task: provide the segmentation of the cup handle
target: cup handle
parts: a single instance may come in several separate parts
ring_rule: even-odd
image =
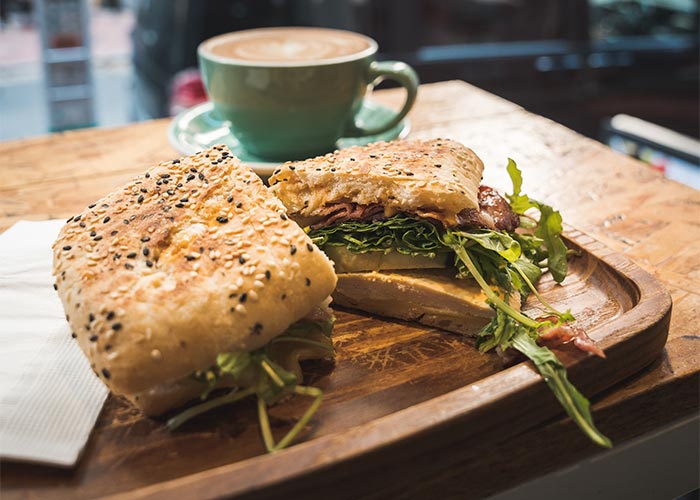
[[[356,137],[380,134],[396,126],[406,115],[411,108],[415,100],[419,83],[419,80],[415,70],[405,63],[398,61],[383,61],[381,62],[373,61],[368,68],[367,79],[368,83],[374,86],[379,80],[388,79],[395,81],[406,89],[406,98],[402,109],[390,120],[386,123],[380,126],[372,128],[367,128],[357,124],[355,117],[343,133],[343,137]]]

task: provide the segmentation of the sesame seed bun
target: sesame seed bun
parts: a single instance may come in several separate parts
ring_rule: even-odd
[[[478,190],[482,177],[483,163],[472,150],[455,141],[443,139],[382,142],[343,149],[330,154],[302,161],[284,163],[270,178],[271,189],[282,201],[293,216],[312,217],[327,205],[347,201],[363,205],[379,204],[389,209],[429,217],[441,221],[447,228],[457,224],[457,215],[461,210],[478,208]]]
[[[159,164],[68,220],[53,246],[56,286],[74,335],[97,373],[115,393],[131,396],[181,379],[213,365],[218,353],[259,349],[329,296],[337,282],[331,263],[296,224],[287,218],[284,207],[267,189],[251,169],[243,165],[222,145],[189,157]]]

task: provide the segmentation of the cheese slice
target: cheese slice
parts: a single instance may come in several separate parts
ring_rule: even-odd
[[[485,295],[473,279],[455,279],[453,269],[431,269],[424,270],[342,273],[338,275],[338,284],[333,296],[335,304],[356,309],[383,316],[418,322],[445,330],[468,335],[474,335],[491,320],[495,313],[487,304]],[[511,298],[511,305],[519,309],[520,296]]]

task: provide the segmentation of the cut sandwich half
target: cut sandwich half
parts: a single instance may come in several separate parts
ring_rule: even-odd
[[[115,394],[123,395],[147,415],[157,415],[195,399],[208,399],[204,406],[188,410],[185,418],[216,405],[256,394],[263,406],[295,392],[319,397],[319,391],[301,386],[300,359],[333,357],[330,329],[333,317],[327,303],[337,281],[332,264],[297,224],[287,218],[285,207],[271,194],[252,170],[242,164],[222,145],[189,157],[162,163],[103,198],[68,220],[54,245],[54,270],[56,286],[74,335],[96,373]],[[216,401],[208,400],[214,388],[231,388]],[[266,438],[268,449],[276,445]]]
[[[455,332],[477,336],[477,347],[482,350],[514,348],[532,359],[566,410],[592,439],[605,447],[611,443],[593,427],[587,400],[569,383],[563,366],[551,351],[536,342],[575,339],[573,344],[595,354],[604,355],[581,330],[573,327],[570,311],[559,312],[543,300],[534,287],[545,269],[560,283],[567,274],[567,249],[561,239],[561,217],[555,210],[520,193],[522,175],[511,159],[507,169],[513,181],[513,193],[506,198],[481,183],[483,164],[473,151],[449,139],[382,142],[349,148],[316,158],[283,164],[270,179],[270,187],[315,243],[335,261],[339,282],[334,296],[336,303],[381,315],[411,320]],[[548,316],[534,319],[521,312],[521,301],[531,293],[539,298]]]
[[[360,309],[380,315],[412,320],[458,333],[476,334],[495,314],[486,302],[487,297],[474,280],[461,279],[469,276],[469,272],[459,262],[453,249],[444,242],[444,229],[465,228],[489,244],[503,245],[497,235],[513,233],[519,225],[519,219],[505,199],[488,187],[480,185],[484,164],[471,150],[454,141],[438,139],[430,141],[399,141],[345,149],[330,155],[283,165],[270,179],[271,189],[289,209],[290,213],[334,262],[339,279],[334,298],[337,304]],[[521,289],[509,286],[507,301],[519,309]],[[535,266],[529,270],[533,283],[539,278],[540,268]],[[493,286],[499,285],[498,280],[491,279]]]

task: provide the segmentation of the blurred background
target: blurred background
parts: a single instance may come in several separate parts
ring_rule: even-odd
[[[0,141],[89,126],[111,126],[172,115],[206,99],[197,71],[196,47],[202,40],[221,33],[263,26],[306,25],[342,28],[367,34],[379,41],[381,59],[401,59],[415,67],[423,83],[460,78],[647,162],[671,177],[700,189],[700,37],[698,0],[149,0],[0,0]]]

